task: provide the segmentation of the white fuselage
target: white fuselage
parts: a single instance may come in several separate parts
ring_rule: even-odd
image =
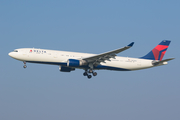
[[[75,59],[80,60],[87,57],[93,56],[96,54],[81,53],[75,52],[71,52],[52,50],[43,49],[29,48],[24,48],[20,49],[16,49],[15,51],[9,53],[9,57],[10,56],[15,59],[22,61],[30,62],[34,63],[51,64],[55,65],[66,66],[67,64],[68,59]],[[102,62],[96,67],[93,69],[105,69],[110,70],[127,71],[136,70],[148,68],[153,67],[152,60],[142,59],[136,58],[122,57],[116,56],[115,59],[113,58],[110,59],[110,61],[105,61],[104,63]],[[75,68],[86,69],[83,67],[77,67]]]

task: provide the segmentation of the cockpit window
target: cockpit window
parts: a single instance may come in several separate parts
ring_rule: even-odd
[[[18,52],[18,50],[14,50],[13,52]]]

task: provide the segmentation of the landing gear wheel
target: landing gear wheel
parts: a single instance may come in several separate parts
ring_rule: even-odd
[[[94,72],[93,68],[88,68],[90,69],[85,69],[85,72],[83,74],[85,77],[86,75],[88,79],[92,78],[92,76],[97,76],[97,72]]]
[[[26,64],[25,66],[24,64],[23,68],[27,68]]]
[[[83,75],[86,76],[88,75],[87,72],[84,72]]]
[[[90,75],[86,76],[90,79],[92,76]]]
[[[27,68],[26,63],[26,61],[23,61],[24,66],[23,67],[23,68]]]
[[[93,72],[93,76],[96,76],[97,74],[97,72]]]

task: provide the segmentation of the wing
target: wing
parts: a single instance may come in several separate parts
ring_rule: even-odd
[[[89,57],[85,58],[82,58],[82,60],[84,60],[89,63],[91,63],[96,66],[97,65],[101,63],[102,62],[106,63],[105,62],[105,60],[110,61],[110,58],[114,58],[115,59],[116,54],[117,54],[123,51],[128,49],[133,46],[134,42],[133,42],[128,45],[122,48],[111,51],[104,53]]]

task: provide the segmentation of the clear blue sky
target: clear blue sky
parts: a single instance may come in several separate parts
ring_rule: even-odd
[[[56,0],[52,1],[44,0],[0,0],[0,48],[1,52],[0,79],[0,120],[80,120],[180,120],[180,76],[179,71],[180,65],[179,61],[180,57],[179,53],[180,37],[180,0],[98,0],[68,0],[60,1]],[[117,55],[119,56],[140,57],[147,53],[164,39],[171,40],[171,44],[164,58],[176,57],[176,60],[170,61],[168,65],[144,70],[128,72],[107,71],[103,70],[98,72],[98,76],[89,80],[82,75],[83,70],[79,70],[69,73],[60,73],[57,66],[34,64],[27,64],[27,69],[23,69],[23,63],[9,57],[7,54],[17,48],[33,47],[38,48],[61,50],[91,53],[100,53],[119,48],[125,46],[131,42],[135,42],[134,47]]]

